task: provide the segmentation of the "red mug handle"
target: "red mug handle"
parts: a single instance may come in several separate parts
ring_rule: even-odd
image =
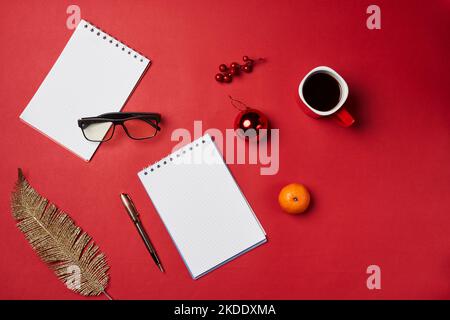
[[[344,127],[348,127],[354,124],[355,120],[349,112],[343,107],[342,107],[334,114],[334,118],[340,125]]]

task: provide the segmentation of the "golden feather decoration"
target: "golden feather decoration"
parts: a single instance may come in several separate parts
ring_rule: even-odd
[[[17,227],[23,232],[26,238],[42,260],[53,270],[58,278],[70,289],[84,296],[96,296],[104,293],[110,300],[111,298],[105,290],[109,280],[108,272],[109,268],[105,256],[89,235],[76,225],[70,217],[38,193],[28,182],[19,167],[17,183],[11,197],[12,214],[17,223]],[[77,285],[69,285],[74,276],[73,269],[79,272]]]

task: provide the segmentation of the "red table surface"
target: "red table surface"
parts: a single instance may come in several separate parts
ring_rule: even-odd
[[[161,134],[151,141],[134,142],[119,132],[112,141],[102,145],[90,163],[86,163],[20,121],[19,117],[57,58],[73,31],[66,27],[68,1],[2,1],[0,8],[1,113],[0,255],[0,299],[80,299],[84,298],[67,289],[39,259],[17,228],[11,216],[10,197],[20,166],[36,189],[68,213],[96,242],[106,254],[111,267],[108,291],[115,299],[413,299],[450,299],[450,88],[449,1],[375,1],[381,9],[381,30],[369,30],[366,26],[368,1],[77,1],[83,17],[150,57],[153,63],[123,110],[160,112],[164,119]],[[196,281],[192,280],[176,249],[136,175],[142,168],[168,154],[176,143],[171,140],[171,133],[177,128],[193,129],[193,120],[202,120],[204,128],[231,129],[237,112],[228,102],[229,93],[266,113],[274,128],[280,128],[279,174],[260,176],[260,165],[229,165],[230,169],[268,234],[269,242]],[[332,121],[311,119],[300,110],[296,102],[297,87],[303,76],[317,65],[326,65],[336,69],[348,82],[350,90],[349,109],[357,119],[357,125],[347,130]],[[312,193],[313,203],[310,211],[301,217],[281,213],[277,200],[279,189],[291,182],[305,183]],[[167,273],[161,274],[151,260],[120,202],[119,192],[129,192],[141,213],[143,223],[156,247]],[[219,64],[240,61],[243,54],[253,57],[265,57],[268,61],[228,85],[220,85],[213,79]],[[373,264],[381,267],[381,290],[368,290],[366,268]]]

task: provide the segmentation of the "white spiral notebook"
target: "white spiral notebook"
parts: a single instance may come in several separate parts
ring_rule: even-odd
[[[216,268],[246,252],[266,242],[266,234],[246,199],[239,188],[223,160],[222,156],[209,135],[205,135],[141,171],[138,175],[189,271],[192,277],[196,279]]]
[[[103,113],[120,111],[149,65],[150,60],[90,23],[81,20],[59,57],[20,117],[24,121],[39,131],[88,162],[95,152],[100,143],[86,140],[77,124],[79,118],[99,115]],[[104,136],[109,128],[104,126],[99,134]]]

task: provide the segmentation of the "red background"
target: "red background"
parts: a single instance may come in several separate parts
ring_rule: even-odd
[[[83,298],[65,288],[38,258],[16,227],[10,213],[10,195],[20,166],[36,189],[70,214],[79,225],[91,235],[107,256],[111,267],[109,292],[115,299],[254,299],[273,299],[336,298],[341,299],[450,298],[450,170],[449,55],[450,1],[376,1],[382,13],[382,30],[368,30],[366,9],[373,1],[162,1],[78,1],[82,17],[152,58],[153,64],[123,110],[162,112],[164,120],[162,133],[151,141],[133,142],[120,133],[109,142],[101,146],[91,162],[86,163],[21,122],[19,116],[56,60],[73,31],[66,28],[68,1],[2,1],[0,25],[1,102],[2,112],[0,211],[0,298],[73,299]],[[175,128],[193,129],[193,120],[202,120],[204,128],[231,129],[236,111],[228,102],[228,93],[265,112],[275,128],[280,128],[280,170],[276,176],[260,176],[260,165],[230,165],[230,169],[268,233],[269,242],[198,280],[192,280],[136,175],[146,165],[169,153],[175,143],[169,139]],[[304,115],[296,104],[297,86],[304,74],[317,65],[327,65],[337,70],[348,82],[350,90],[349,108],[359,123],[346,130],[327,120],[314,120]],[[308,214],[295,217],[282,213],[277,205],[277,195],[282,186],[291,182],[302,182],[310,188],[314,203]],[[168,273],[161,274],[151,260],[119,200],[119,192],[131,194]],[[240,61],[243,54],[267,58],[267,62],[229,85],[220,85],[213,80],[219,64]],[[367,290],[365,269],[372,264],[381,266],[382,290]]]

